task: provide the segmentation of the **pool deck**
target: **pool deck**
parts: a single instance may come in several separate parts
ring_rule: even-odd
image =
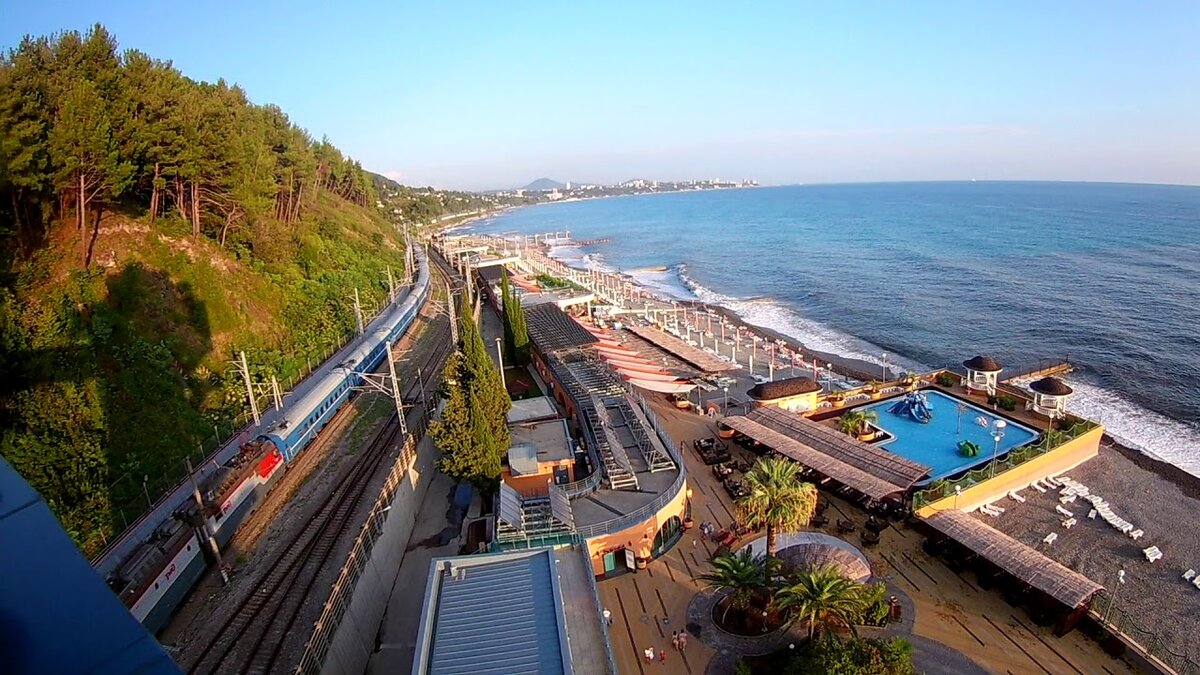
[[[994,673],[1135,673],[1129,665],[1103,654],[1099,645],[1076,631],[1062,638],[1054,637],[1049,629],[1036,626],[1024,609],[1009,606],[998,591],[981,590],[970,574],[959,575],[923,552],[921,535],[899,524],[884,529],[879,546],[863,550],[872,564],[876,578],[887,582],[912,599],[911,612],[906,609],[906,620],[916,617],[911,626],[919,667],[927,672],[948,672],[936,666],[945,654],[960,654]],[[630,573],[599,583],[600,602],[614,614],[610,637],[620,673],[729,673],[734,659],[731,653],[724,654],[693,634],[684,655],[671,650],[671,631],[685,629],[687,606],[704,585],[696,579],[706,572],[714,547],[693,528],[667,553],[638,574]],[[697,523],[708,520],[725,525],[736,518],[736,507],[711,472],[692,451],[685,454],[689,484],[693,490],[692,513]],[[674,439],[691,445],[691,440],[713,434],[716,426],[710,419],[669,410],[664,401],[657,411]],[[822,492],[822,498],[830,502],[829,520],[850,519],[862,530],[868,514],[837,497]],[[641,651],[650,646],[667,651],[667,663],[645,664]],[[754,458],[750,453],[731,445],[735,457]],[[750,541],[762,533],[751,534],[742,541]],[[847,540],[859,547],[857,535]],[[835,526],[825,531],[835,535]]]

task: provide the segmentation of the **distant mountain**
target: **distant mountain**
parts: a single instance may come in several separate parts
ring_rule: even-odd
[[[544,190],[565,189],[565,184],[548,178],[542,177],[524,186],[520,189],[535,191]]]

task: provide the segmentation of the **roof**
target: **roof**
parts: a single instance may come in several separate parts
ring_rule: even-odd
[[[963,362],[963,366],[969,370],[980,372],[998,372],[1002,370],[1002,367],[992,356],[978,355],[968,360]]]
[[[811,569],[824,566],[834,567],[842,577],[866,583],[872,575],[869,563],[860,555],[841,547],[824,543],[813,543],[792,546],[780,549],[778,553],[778,558],[799,569]]]
[[[531,340],[540,352],[544,354],[562,349],[575,348],[595,343],[599,340],[556,305],[549,303],[526,308],[525,315],[528,333]]]
[[[556,462],[571,459],[573,454],[566,420],[558,418],[534,422],[527,422],[510,426],[510,438],[513,446],[524,444],[533,447],[533,462]],[[536,473],[536,468],[532,471],[521,473]]]
[[[738,365],[723,360],[706,351],[696,348],[680,339],[654,327],[627,325],[626,328],[635,335],[691,364],[703,372],[710,373],[721,372],[738,369]]]
[[[960,510],[943,510],[925,520],[930,526],[995,564],[1014,577],[1039,590],[1070,608],[1075,608],[1087,602],[1096,592],[1104,590],[1103,586],[1051,559],[1030,547]]]
[[[431,564],[413,662],[413,675],[435,674],[442,675],[489,673],[568,673],[572,672],[564,611],[553,549],[542,548],[501,554],[435,558]]]
[[[749,389],[747,393],[749,397],[760,401],[777,399],[804,394],[813,393],[821,391],[822,387],[809,377],[801,376],[760,383]]]
[[[552,399],[546,395],[513,401],[507,416],[507,421],[510,425],[528,421],[534,421],[558,416],[557,410]]]
[[[1073,389],[1062,381],[1054,377],[1045,377],[1033,382],[1028,386],[1031,390],[1040,394],[1055,396],[1065,396],[1073,394]]]
[[[3,624],[0,646],[4,673],[14,675],[73,672],[105,675],[121,673],[177,673],[181,672],[151,634],[143,628],[81,554],[39,495],[4,459],[0,457],[0,542],[0,614]],[[50,598],[47,589],[55,589]]]
[[[801,416],[771,407],[761,407],[744,416],[725,417],[724,423],[738,431],[765,444],[773,450],[873,498],[880,499],[895,493],[905,491],[931,471],[929,467],[863,442]]]
[[[501,283],[504,267],[503,265],[489,265],[475,268],[480,277],[489,283],[498,285]]]

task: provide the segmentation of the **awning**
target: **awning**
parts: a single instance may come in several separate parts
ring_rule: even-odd
[[[657,328],[632,325],[627,327],[630,332],[662,349],[691,364],[703,372],[710,373],[724,372],[739,369],[738,365],[723,360],[710,353],[695,347]]]
[[[861,469],[834,458],[754,421],[744,416],[731,416],[723,419],[723,423],[737,431],[764,444],[776,452],[819,472],[875,499],[881,499],[906,489],[911,486],[892,483],[872,475]]]
[[[639,379],[635,379],[626,375],[627,381],[636,386],[646,390],[664,393],[686,393],[694,389],[696,385],[690,383],[680,382],[667,382]]]
[[[1078,608],[1104,587],[1085,576],[1065,566],[964,512],[957,510],[943,510],[924,520],[933,528],[1001,568],[1009,574],[1071,608]]]

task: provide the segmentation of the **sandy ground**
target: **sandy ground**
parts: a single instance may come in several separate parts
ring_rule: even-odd
[[[1188,569],[1200,569],[1200,530],[1195,523],[1200,510],[1200,491],[1189,491],[1115,447],[1102,447],[1098,457],[1066,473],[1109,502],[1115,513],[1146,533],[1136,542],[1109,526],[1102,518],[1087,519],[1090,504],[1081,500],[1063,506],[1072,512],[1079,523],[1069,530],[1061,527],[1062,516],[1053,508],[1059,504],[1057,492],[1042,494],[1030,488],[1021,492],[1027,501],[1023,504],[1007,498],[997,503],[1007,511],[999,517],[975,516],[1105,586],[1116,598],[1117,607],[1126,611],[1140,629],[1158,634],[1174,651],[1200,661],[1200,640],[1196,635],[1200,614],[1200,590],[1184,582],[1181,574]],[[1154,563],[1147,562],[1141,550],[1156,545],[1165,555]],[[1050,532],[1058,532],[1058,539],[1049,547],[1041,541]],[[1125,584],[1118,583],[1118,570],[1126,570]],[[1141,642],[1147,634],[1133,635]]]

